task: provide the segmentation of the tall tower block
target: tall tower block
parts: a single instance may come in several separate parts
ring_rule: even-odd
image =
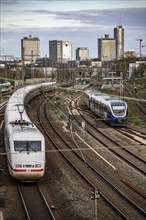
[[[26,63],[24,64],[29,63],[35,62],[36,59],[40,57],[40,39],[37,37],[32,37],[30,34],[29,37],[25,37],[22,39],[21,40],[21,52],[22,60]]]
[[[49,57],[51,62],[66,62],[71,60],[72,58],[72,46],[70,41],[55,40],[51,40],[50,42],[49,40]]]
[[[114,37],[116,40],[116,59],[120,59],[124,57],[124,28],[120,25],[115,28],[114,29]]]

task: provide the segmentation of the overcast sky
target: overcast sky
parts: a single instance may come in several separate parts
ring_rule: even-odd
[[[53,0],[0,0],[1,4],[1,28],[0,51],[0,55],[13,55],[16,57],[21,57],[21,39],[30,35],[33,37],[38,37],[40,40],[41,57],[49,54],[49,40],[67,40],[72,43],[73,59],[75,59],[75,50],[79,47],[88,47],[89,49],[90,57],[94,58],[98,57],[97,48],[97,39],[105,36],[105,34],[109,34],[109,37],[113,37],[113,29],[120,24],[124,27],[125,41],[125,50],[134,50],[139,54],[139,41],[136,39],[143,39],[142,45],[146,45],[146,0],[93,0],[69,0],[59,1]],[[142,47],[142,53],[146,55],[146,47]]]

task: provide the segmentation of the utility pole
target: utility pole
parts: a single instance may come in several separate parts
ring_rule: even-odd
[[[140,46],[140,57],[141,59],[141,54],[142,42],[144,40],[140,39],[137,39],[138,42],[139,40]]]
[[[120,99],[123,99],[124,94],[123,87],[124,89],[123,84],[123,73],[121,71],[120,76],[121,77],[120,84]]]
[[[26,81],[25,70],[25,49],[23,46],[22,51],[22,82],[23,86],[25,81]]]
[[[47,55],[45,55],[45,78],[47,78]]]
[[[34,61],[34,57],[33,50],[31,50],[31,78],[34,78],[34,65],[33,67]]]
[[[72,124],[73,116],[70,114],[68,117],[69,126],[71,133],[72,131]]]
[[[99,219],[98,218],[99,213],[98,212],[98,202],[97,201],[100,197],[99,190],[97,190],[96,188],[93,190],[91,190],[91,199],[95,201],[95,220]]]

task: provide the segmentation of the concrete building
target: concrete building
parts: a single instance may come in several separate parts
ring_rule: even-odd
[[[51,62],[57,62],[64,63],[70,61],[72,58],[72,46],[70,41],[55,40],[51,40],[50,42],[49,40],[49,57]]]
[[[116,40],[116,59],[120,59],[124,57],[124,28],[120,25],[115,28],[114,29],[114,37]]]
[[[61,62],[62,60],[62,41],[58,40],[51,40],[53,41],[49,41],[49,58],[51,62]]]
[[[106,34],[104,38],[102,38],[98,39],[98,56],[100,61],[110,61],[115,59],[116,58],[116,54],[115,41],[116,41],[115,38],[109,38],[109,35]]]
[[[72,60],[72,45],[70,41],[63,41],[62,43],[62,47],[63,51],[62,49],[63,62],[67,62],[71,60]]]
[[[76,50],[76,60],[89,60],[90,59],[89,54],[89,49],[86,47],[78,47]]]
[[[40,39],[36,38],[38,37],[33,37],[30,35],[29,37],[25,37],[22,39],[21,40],[21,52],[22,62],[23,60],[25,64],[28,63],[32,63],[32,62],[34,63],[36,59],[40,57]]]

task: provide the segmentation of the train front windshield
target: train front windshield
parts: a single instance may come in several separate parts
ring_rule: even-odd
[[[125,113],[126,108],[125,104],[120,104],[116,103],[118,104],[114,103],[116,104],[112,104],[112,109],[114,114],[117,115],[124,115]]]
[[[28,151],[26,152],[31,151],[35,151],[33,152],[41,151],[41,141],[14,141],[14,150],[17,151],[21,152],[24,151]]]

